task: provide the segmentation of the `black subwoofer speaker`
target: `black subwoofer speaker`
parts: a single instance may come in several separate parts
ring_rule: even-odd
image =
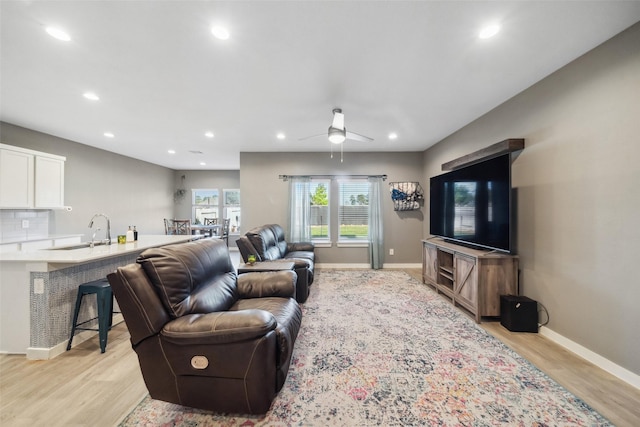
[[[501,325],[513,332],[538,332],[538,318],[537,301],[531,299],[523,296],[507,295],[502,295],[500,298]]]

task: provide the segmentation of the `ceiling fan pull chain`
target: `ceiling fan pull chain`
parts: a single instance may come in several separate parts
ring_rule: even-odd
[[[343,145],[345,144],[340,144],[341,152],[341,164],[343,161]]]

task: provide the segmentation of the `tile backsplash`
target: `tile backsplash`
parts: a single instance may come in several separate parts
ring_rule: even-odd
[[[49,224],[50,210],[0,210],[0,211],[0,242],[30,240],[49,237]],[[24,225],[27,225],[26,229],[23,227],[23,221],[27,221]]]

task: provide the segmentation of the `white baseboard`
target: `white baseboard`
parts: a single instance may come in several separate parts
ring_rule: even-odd
[[[370,269],[370,264],[366,263],[356,263],[352,264],[346,263],[316,263],[314,268],[323,269]]]
[[[598,354],[544,326],[540,328],[539,333],[543,336],[590,362],[636,388],[640,389],[640,376],[620,366]]]
[[[421,269],[422,267],[422,263],[384,263],[383,265],[383,269]]]
[[[30,360],[48,360],[60,355],[66,351],[68,341],[64,341],[50,348],[43,348],[31,347],[27,348],[26,357]],[[72,348],[96,336],[99,333],[96,331],[80,331],[75,334],[72,343]],[[123,321],[124,321],[122,314],[115,314],[113,318],[112,324],[115,325]]]
[[[371,269],[370,264],[366,263],[355,263],[351,264],[347,263],[316,263],[314,268],[325,269]],[[422,263],[383,263],[383,269],[418,269],[422,268]]]

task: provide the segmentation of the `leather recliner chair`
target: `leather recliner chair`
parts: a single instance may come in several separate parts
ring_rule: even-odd
[[[294,271],[237,274],[224,241],[216,238],[196,241],[145,250],[137,259],[137,263],[118,268],[108,278],[131,335],[131,344],[137,355],[146,385],[152,398],[178,404],[217,412],[262,414],[268,411],[272,401],[285,382],[302,316],[300,307],[294,299],[296,276]]]
[[[315,258],[314,245],[310,242],[286,242],[284,231],[279,224],[268,224],[259,227],[255,227],[248,231],[236,241],[239,250],[244,261],[247,262],[248,255],[252,254],[256,256],[257,261],[267,261],[284,260],[294,262],[294,269],[297,275],[296,290],[296,298],[299,303],[305,303],[309,294],[309,286],[313,283]]]

